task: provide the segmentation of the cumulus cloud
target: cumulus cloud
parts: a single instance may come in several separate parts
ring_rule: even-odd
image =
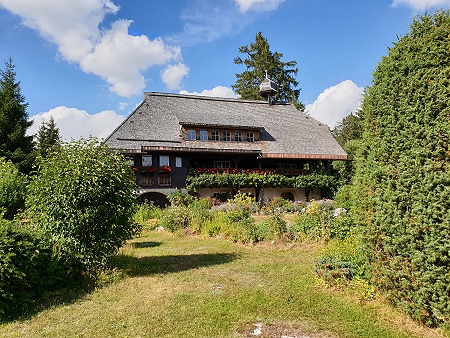
[[[83,72],[92,73],[103,78],[110,86],[110,91],[124,97],[140,93],[145,87],[145,79],[142,72],[155,65],[164,65],[174,61],[181,61],[181,47],[167,45],[161,38],[150,40],[146,35],[132,36],[127,32],[132,21],[128,20],[118,20],[112,24],[110,29],[100,29],[99,26],[107,14],[115,14],[120,8],[109,0],[58,0],[0,0],[0,6],[21,17],[23,24],[37,31],[47,40],[56,44],[60,56],[69,62],[79,63]]]
[[[170,65],[165,68],[165,69],[161,71],[161,77],[162,81],[166,84],[169,89],[176,89],[180,88],[180,84],[183,77],[187,75],[189,72],[189,68],[185,65],[181,63],[179,63],[175,65]]]
[[[111,110],[102,111],[96,114],[90,115],[86,111],[75,108],[70,108],[63,106],[59,106],[48,111],[32,116],[31,118],[34,122],[32,126],[27,130],[27,135],[32,135],[36,134],[43,120],[48,121],[52,115],[56,125],[60,129],[60,134],[64,141],[69,141],[72,139],[87,138],[91,135],[101,138],[107,137],[124,119],[124,117]]]
[[[331,128],[334,128],[345,117],[351,113],[357,111],[360,106],[364,89],[358,86],[350,80],[345,80],[345,81],[324,90],[312,104],[306,105],[305,110],[308,113],[314,118],[326,124]]]
[[[189,92],[185,90],[183,90],[179,92],[180,94],[189,95],[210,96],[215,97],[232,98],[236,98],[237,96],[233,91],[231,88],[222,86],[217,86],[210,90],[206,89],[199,93],[200,92]]]
[[[234,0],[235,4],[239,7],[240,12],[244,13],[250,10],[257,11],[269,11],[277,9],[277,7],[285,0]]]
[[[392,4],[393,7],[396,7],[400,5],[406,5],[414,9],[415,10],[424,10],[428,9],[432,7],[449,7],[450,5],[450,0],[394,0]]]

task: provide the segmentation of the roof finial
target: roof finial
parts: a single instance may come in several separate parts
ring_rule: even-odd
[[[268,72],[269,71],[265,70],[265,75],[267,79],[268,77]]]

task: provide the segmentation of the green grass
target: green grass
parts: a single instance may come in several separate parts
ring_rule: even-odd
[[[320,250],[314,245],[259,244],[254,246],[236,244],[225,240],[196,237],[187,237],[161,232],[151,232],[125,246],[113,263],[117,267],[116,280],[67,304],[57,304],[31,317],[0,326],[0,337],[249,337],[248,328],[259,322],[274,326],[296,328],[304,332],[311,332],[311,337],[442,337],[438,331],[419,327],[404,316],[377,301],[362,303],[347,293],[327,290],[318,284],[314,276],[313,263]]]

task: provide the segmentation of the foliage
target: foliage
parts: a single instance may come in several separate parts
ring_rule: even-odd
[[[189,225],[192,214],[188,207],[184,205],[172,205],[165,208],[163,213],[157,223],[157,226],[162,226],[165,230],[173,232],[180,229],[186,229]]]
[[[204,188],[210,188],[227,187],[239,190],[240,188],[261,186],[270,187],[291,187],[300,189],[321,188],[332,188],[336,186],[337,182],[336,177],[332,175],[323,173],[313,173],[306,175],[302,175],[290,177],[274,173],[267,174],[253,173],[248,174],[244,173],[235,174],[227,173],[208,174],[208,173],[195,176],[188,176],[186,183],[187,189],[195,191]]]
[[[450,153],[449,148],[450,130],[448,126],[450,111],[449,101],[450,69],[450,12],[439,11],[434,14],[426,14],[413,20],[408,33],[397,41],[378,65],[373,75],[373,84],[367,91],[362,108],[363,135],[356,159],[355,194],[358,198],[358,216],[363,226],[364,241],[373,269],[374,280],[392,302],[401,307],[415,319],[429,325],[450,325],[450,294],[449,290],[450,268]]]
[[[20,82],[16,82],[16,74],[14,70],[15,67],[12,62],[12,57],[5,62],[5,69],[0,71],[1,78],[0,79],[0,157],[4,157],[8,160],[17,165],[20,171],[26,174],[30,172],[34,161],[33,146],[33,137],[25,135],[28,128],[32,125],[32,121],[28,121],[28,115],[26,111],[28,105],[25,101],[24,97],[21,93]]]
[[[132,221],[136,207],[134,176],[123,156],[110,150],[94,138],[86,140],[73,141],[49,154],[45,159],[41,159],[35,176],[29,186],[29,193],[26,200],[27,214],[33,225],[37,227],[53,238],[61,252],[76,259],[82,270],[92,272],[104,265],[108,257],[115,254],[123,243],[139,232],[140,227]]]
[[[12,219],[21,208],[23,207],[26,193],[27,178],[19,172],[16,166],[10,162],[0,157],[0,216],[3,212],[6,219]]]
[[[258,95],[259,91],[259,86],[265,78],[266,71],[269,78],[277,84],[278,93],[275,95],[277,99],[285,102],[289,102],[295,105],[298,110],[304,110],[304,105],[299,100],[300,89],[297,89],[298,83],[295,77],[298,74],[297,61],[291,61],[285,62],[281,61],[283,54],[276,52],[271,52],[267,39],[259,31],[255,38],[255,42],[247,46],[243,46],[239,48],[239,53],[244,54],[246,58],[243,61],[240,57],[234,58],[234,63],[239,65],[243,64],[247,67],[245,71],[236,75],[237,81],[232,87],[235,93],[239,95],[241,99],[248,100],[262,100],[263,98]]]
[[[349,236],[350,232],[355,226],[352,218],[345,213],[344,209],[334,209],[332,201],[325,200],[327,201],[313,201],[305,206],[300,213],[296,216],[295,223],[290,229],[291,235],[295,240],[311,239],[316,240],[328,240],[333,238],[344,239]]]
[[[135,222],[145,228],[151,229],[155,227],[156,223],[154,220],[159,218],[162,214],[162,210],[158,207],[154,205],[153,201],[148,201],[150,202],[145,202],[139,205],[134,216],[134,222]]]
[[[187,194],[179,190],[174,190],[174,191],[170,193],[167,197],[172,206],[187,206],[191,203],[196,199],[194,196]]]
[[[54,253],[51,242],[39,232],[17,227],[14,223],[0,219],[0,318],[9,318],[20,315],[31,308],[37,299],[47,292],[48,293],[63,282],[67,271],[63,265],[63,261],[57,258]]]
[[[39,129],[36,136],[37,142],[37,151],[40,156],[46,157],[48,153],[55,147],[60,146],[61,138],[59,133],[59,129],[56,124],[52,115],[47,123],[43,120]]]

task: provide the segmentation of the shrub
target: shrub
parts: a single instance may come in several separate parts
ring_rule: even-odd
[[[197,199],[193,196],[183,192],[179,190],[175,190],[168,195],[167,198],[171,204],[171,205],[176,206],[187,206],[191,203]]]
[[[4,217],[8,219],[12,219],[18,211],[23,207],[25,199],[27,179],[23,174],[22,175],[13,163],[0,157],[0,216],[3,211],[4,213]]]
[[[438,11],[433,14],[426,14],[414,19],[409,32],[395,43],[378,65],[373,75],[373,84],[366,92],[362,108],[363,134],[356,157],[356,173],[354,179],[358,200],[357,204],[368,254],[373,267],[374,280],[392,302],[400,307],[414,318],[427,325],[450,325],[450,294],[449,290],[450,266],[450,189],[450,153],[449,149],[450,129],[448,125],[450,112],[449,95],[450,65],[450,12]]]
[[[146,202],[139,205],[135,214],[134,215],[134,221],[139,224],[143,227],[147,227],[150,231],[154,228],[156,223],[154,220],[161,217],[162,211],[160,208],[154,205],[153,201],[149,201],[151,202]]]
[[[192,215],[191,211],[187,206],[181,205],[177,205],[173,206],[169,206],[164,209],[160,218],[157,223],[157,226],[162,226],[165,230],[173,232],[177,230],[186,228],[189,226]]]
[[[52,248],[52,244],[46,236],[39,232],[28,229],[20,228],[11,222],[0,219],[0,318],[5,319],[20,315],[32,308],[37,299],[47,292],[52,291],[64,281],[68,272],[66,267],[63,265],[64,261],[63,257],[57,257]]]
[[[108,257],[114,255],[125,241],[131,238],[139,232],[140,226],[133,222],[133,217],[137,203],[135,197],[134,176],[123,156],[110,150],[94,138],[86,140],[73,141],[50,153],[45,159],[41,159],[38,169],[29,187],[29,193],[26,200],[27,214],[33,225],[38,227],[54,240],[60,251],[67,255],[74,257],[84,271],[93,272],[98,268],[104,266]]]

